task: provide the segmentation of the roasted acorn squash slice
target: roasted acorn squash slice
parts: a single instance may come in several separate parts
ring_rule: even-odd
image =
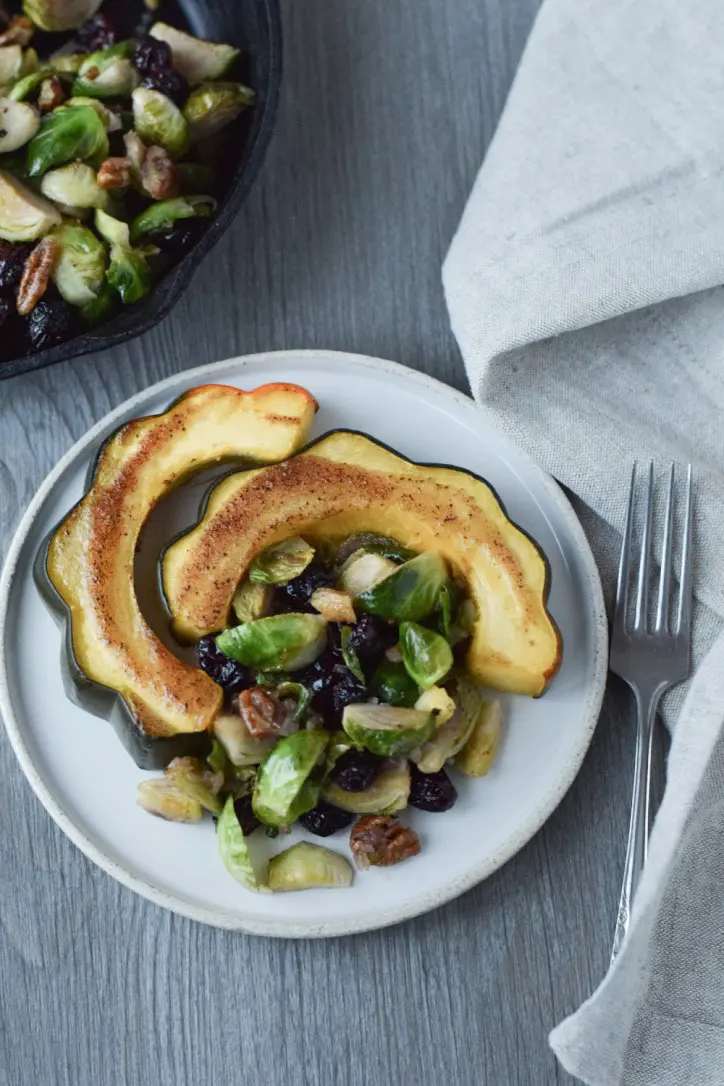
[[[211,491],[201,523],[167,549],[162,562],[163,587],[177,637],[192,641],[227,626],[234,590],[257,553],[284,538],[298,534],[312,542],[333,542],[360,531],[380,532],[417,551],[434,550],[446,560],[455,575],[464,579],[477,611],[467,666],[476,680],[495,689],[539,696],[561,664],[561,638],[546,606],[549,578],[547,561],[537,545],[508,518],[496,494],[485,481],[462,469],[414,464],[362,434],[336,430],[285,463],[231,475]]]
[[[163,414],[131,421],[114,433],[100,450],[88,492],[55,530],[38,558],[38,581],[48,600],[68,621],[69,668],[82,705],[101,715],[110,715],[122,738],[140,766],[156,767],[207,742],[206,732],[222,702],[222,690],[203,671],[180,662],[159,640],[141,614],[134,586],[134,556],[143,526],[155,505],[177,484],[196,471],[225,460],[279,461],[304,444],[317,406],[311,394],[296,385],[269,384],[249,393],[219,384],[190,389]],[[125,708],[112,704],[119,700],[108,692],[118,693]]]

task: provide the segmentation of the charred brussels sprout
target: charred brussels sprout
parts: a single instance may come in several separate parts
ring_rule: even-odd
[[[164,776],[182,792],[198,802],[206,809],[217,815],[221,813],[223,806],[222,802],[219,798],[218,793],[223,783],[223,774],[214,772],[197,758],[189,757],[175,758],[164,771]]]
[[[262,618],[225,631],[216,638],[217,647],[230,658],[258,671],[292,671],[301,669],[313,663],[324,650],[327,640],[327,623],[320,615],[291,613]]]
[[[40,176],[52,168],[76,160],[101,160],[108,155],[109,148],[108,137],[103,123],[95,110],[89,106],[76,106],[55,110],[43,119],[39,130],[28,145],[28,173],[30,177]]]

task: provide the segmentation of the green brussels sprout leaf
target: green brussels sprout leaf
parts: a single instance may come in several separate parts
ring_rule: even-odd
[[[221,859],[226,869],[233,878],[249,889],[255,891],[266,891],[270,888],[257,875],[252,862],[248,845],[234,808],[234,797],[228,796],[217,824],[217,837]]]
[[[370,532],[361,532],[347,538],[338,547],[335,559],[337,565],[343,565],[353,557],[359,557],[365,553],[378,554],[397,563],[404,563],[416,556],[416,552],[399,544],[396,540]]]
[[[319,796],[320,784],[316,779],[315,771],[323,761],[330,734],[322,730],[302,730],[280,740],[259,768],[253,800],[253,809],[260,821],[273,826],[292,824],[301,814],[315,806]]]
[[[189,218],[210,218],[216,206],[216,202],[211,196],[197,195],[183,197],[179,197],[155,203],[138,215],[132,222],[130,227],[131,241],[135,244],[142,235],[164,230],[177,221]]]
[[[149,292],[152,282],[152,276],[147,262],[144,256],[137,250],[118,245],[111,247],[110,262],[106,275],[108,283],[115,289],[124,304],[132,304],[137,302]]]
[[[410,676],[424,690],[434,685],[447,675],[453,665],[453,656],[448,642],[439,634],[425,628],[414,622],[403,622],[400,627],[400,645],[404,665]]]
[[[358,680],[364,685],[366,685],[366,678],[358,656],[354,649],[350,644],[350,640],[352,632],[352,627],[348,625],[344,625],[341,629],[341,645],[344,662],[347,667]]]
[[[252,563],[249,572],[249,579],[252,583],[273,584],[287,584],[301,574],[313,560],[316,551],[299,536],[281,542],[269,548],[256,557]]]
[[[446,567],[441,557],[436,552],[425,552],[400,566],[379,582],[356,597],[355,603],[360,609],[387,619],[399,622],[408,621],[421,621],[433,612],[437,604],[441,588],[448,578]]]
[[[277,686],[277,691],[280,697],[293,699],[296,703],[295,720],[299,723],[303,722],[307,714],[312,698],[312,694],[310,690],[302,684],[290,681],[284,681]]]
[[[8,98],[17,102],[25,101],[35,90],[39,89],[43,81],[53,75],[53,69],[42,69],[24,76],[15,83],[8,93]]]
[[[225,631],[216,637],[216,645],[225,655],[256,670],[267,671],[283,670],[294,671],[305,667],[314,662],[325,648],[327,640],[327,623],[320,615],[291,613],[278,615],[251,621]]]
[[[117,293],[106,281],[101,287],[97,296],[79,309],[79,315],[82,322],[91,328],[96,327],[110,319],[117,311],[119,307],[119,298]]]
[[[102,239],[110,246],[116,245],[130,248],[130,229],[128,224],[112,216],[100,208],[95,215],[95,227]]]
[[[76,160],[101,161],[108,157],[109,143],[105,127],[97,112],[90,105],[57,109],[43,118],[39,130],[28,145],[28,173],[31,177],[40,176],[52,168]]]
[[[354,743],[378,755],[390,757],[407,755],[423,745],[429,737],[434,727],[434,714],[415,709],[365,703],[346,706],[343,713],[343,729]]]
[[[371,691],[381,702],[398,707],[413,707],[418,699],[419,690],[417,684],[409,675],[403,664],[383,660],[376,670],[372,680]]]

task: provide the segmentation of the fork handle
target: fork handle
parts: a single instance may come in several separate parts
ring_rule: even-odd
[[[662,690],[644,691],[634,688],[637,712],[637,734],[633,789],[629,831],[622,886],[611,958],[612,962],[617,957],[629,926],[631,905],[647,856],[649,829],[650,790],[654,721]]]

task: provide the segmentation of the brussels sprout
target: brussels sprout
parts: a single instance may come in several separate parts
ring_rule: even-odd
[[[269,861],[268,880],[269,888],[276,892],[296,891],[312,888],[325,888],[350,887],[354,877],[353,868],[343,856],[325,847],[307,842],[299,842],[275,856]]]
[[[478,718],[465,745],[455,758],[455,766],[468,776],[481,777],[487,774],[491,767],[501,743],[503,719],[501,703],[497,700],[483,701]]]
[[[355,601],[357,606],[370,613],[395,621],[421,621],[432,613],[438,601],[440,589],[447,580],[447,570],[441,557],[434,552],[425,552],[396,568],[391,574],[359,595]]]
[[[336,556],[337,565],[343,565],[354,557],[359,557],[364,553],[378,554],[397,563],[405,562],[416,556],[416,552],[403,546],[393,539],[370,532],[362,532],[349,537],[339,546]]]
[[[173,158],[179,157],[187,150],[189,134],[187,120],[171,99],[156,90],[140,87],[135,90],[132,96],[135,127],[138,135],[146,144],[160,146]]]
[[[223,784],[223,773],[213,773],[200,759],[189,757],[180,757],[173,760],[164,771],[164,777],[172,783],[179,790],[200,803],[202,807],[217,815],[221,813],[223,806],[218,796],[218,792]]]
[[[36,109],[27,103],[13,100],[9,98],[0,97],[0,155],[18,150],[36,136],[41,124],[39,115]]]
[[[131,224],[131,240],[135,243],[144,234],[163,230],[180,220],[194,217],[207,218],[211,216],[216,206],[216,201],[211,197],[200,195],[192,195],[159,202],[152,205],[137,216]]]
[[[254,101],[255,95],[253,90],[241,83],[208,83],[197,88],[191,93],[183,109],[183,115],[188,125],[189,141],[194,142],[214,136],[239,116]]]
[[[114,98],[130,94],[137,82],[136,73],[129,59],[134,47],[132,42],[126,41],[90,54],[82,63],[73,87],[73,95],[97,98]]]
[[[182,791],[171,781],[164,778],[158,778],[139,782],[137,790],[137,803],[145,810],[153,814],[170,821],[191,823],[200,821],[202,816],[202,808],[199,802]]]
[[[423,692],[417,699],[414,706],[417,709],[434,713],[437,728],[451,719],[456,710],[456,703],[444,687],[432,686]]]
[[[312,699],[312,694],[310,690],[302,684],[289,681],[284,681],[277,686],[277,692],[281,698],[292,698],[296,703],[295,720],[299,723],[305,719]]]
[[[29,97],[35,90],[39,89],[43,81],[53,75],[52,69],[43,69],[31,73],[23,77],[14,83],[8,94],[9,98],[14,101],[23,101]]]
[[[42,194],[57,203],[78,208],[105,208],[108,204],[110,195],[98,185],[95,171],[85,163],[72,163],[50,171],[42,178],[41,189]]]
[[[22,75],[23,56],[21,47],[18,45],[0,46],[0,87],[12,86]]]
[[[259,583],[254,584],[246,580],[238,588],[232,602],[232,608],[239,622],[243,623],[264,617],[267,613],[271,605],[273,590],[270,586]]]
[[[80,106],[86,106],[93,109],[101,120],[107,132],[111,129],[112,117],[111,112],[100,100],[84,96],[75,96],[68,99],[61,108],[70,108]]]
[[[104,245],[91,230],[84,226],[65,223],[54,228],[52,234],[58,242],[59,250],[53,273],[53,279],[61,295],[69,304],[80,307],[91,303],[98,295],[103,285],[106,272],[107,257]]]
[[[391,757],[406,755],[426,742],[434,727],[434,717],[432,713],[409,708],[370,704],[353,704],[345,707],[342,720],[343,729],[353,742],[378,755]]]
[[[119,246],[130,247],[130,230],[128,224],[114,217],[101,209],[95,213],[95,227],[102,239],[110,246],[118,245]]]
[[[378,667],[373,677],[370,691],[384,703],[394,706],[407,708],[415,706],[419,692],[418,687],[414,680],[410,677],[402,663],[385,660]]]
[[[53,70],[60,75],[77,75],[88,54],[82,53],[71,54],[67,53],[56,53],[51,59]]]
[[[281,542],[269,548],[256,557],[252,563],[249,572],[249,580],[254,583],[273,584],[286,584],[301,574],[313,560],[316,550],[299,537],[295,537]]]
[[[391,560],[379,555],[365,553],[359,557],[355,557],[342,568],[341,575],[341,583],[343,588],[353,599],[362,596],[396,571],[398,567]]]
[[[162,22],[157,22],[150,30],[150,35],[166,43],[171,48],[174,68],[185,76],[191,86],[210,80],[218,79],[227,72],[239,55],[240,51],[232,46],[201,40]]]
[[[317,611],[329,622],[356,623],[356,616],[351,597],[346,593],[329,587],[321,587],[313,592],[310,598],[310,605]]]
[[[32,241],[44,235],[55,225],[61,222],[61,215],[53,205],[27,188],[16,178],[4,171],[0,171],[0,238],[11,242]]]
[[[440,635],[413,622],[403,622],[400,627],[400,645],[404,665],[410,675],[423,690],[434,685],[448,674],[453,664],[453,656],[448,642]]]
[[[346,625],[341,628],[341,646],[344,663],[353,675],[364,685],[366,685],[366,678],[358,656],[354,649],[350,644],[350,639],[352,631],[350,626]]]
[[[28,149],[28,172],[31,177],[41,175],[53,167],[78,159],[101,160],[107,157],[109,149],[108,137],[103,123],[94,109],[88,106],[75,106],[55,110],[43,119],[40,129],[30,142]]]
[[[36,26],[43,30],[54,32],[66,31],[78,28],[95,14],[101,5],[102,0],[23,0],[23,10]]]
[[[439,772],[447,761],[460,751],[470,736],[476,721],[482,701],[477,688],[466,679],[457,682],[456,693],[459,705],[443,690],[444,700],[440,692],[441,688],[434,687],[424,693],[419,700],[427,709],[434,703],[438,709],[436,730],[420,752],[413,757],[421,771],[427,773]]]
[[[251,860],[248,845],[234,808],[234,797],[228,796],[217,824],[217,837],[220,855],[225,868],[234,879],[252,891],[265,891],[269,888],[257,875]]]
[[[226,655],[249,667],[264,671],[285,670],[292,671],[302,669],[315,661],[325,648],[327,639],[327,622],[319,615],[290,613],[273,616],[249,622],[225,631],[216,637],[216,645]]]
[[[258,739],[251,736],[240,716],[229,713],[222,713],[215,719],[213,727],[215,735],[227,753],[230,760],[234,766],[247,766],[259,764],[272,750],[276,741],[274,737]]]
[[[79,315],[82,322],[90,327],[95,327],[110,319],[119,308],[119,300],[117,292],[106,282],[103,283],[97,296],[79,309]]]
[[[409,766],[407,760],[388,761],[370,789],[357,793],[347,792],[331,781],[326,784],[323,791],[323,797],[330,803],[346,811],[357,814],[392,814],[407,807],[411,782]]]
[[[320,783],[314,779],[313,774],[323,759],[330,735],[324,730],[303,730],[281,739],[259,768],[253,800],[254,813],[260,821],[273,826],[290,825],[302,814],[316,805],[319,797]]]
[[[152,276],[145,257],[138,251],[124,246],[115,245],[111,248],[110,261],[106,275],[108,283],[115,289],[124,304],[132,304],[137,302],[148,293],[152,284]]]

